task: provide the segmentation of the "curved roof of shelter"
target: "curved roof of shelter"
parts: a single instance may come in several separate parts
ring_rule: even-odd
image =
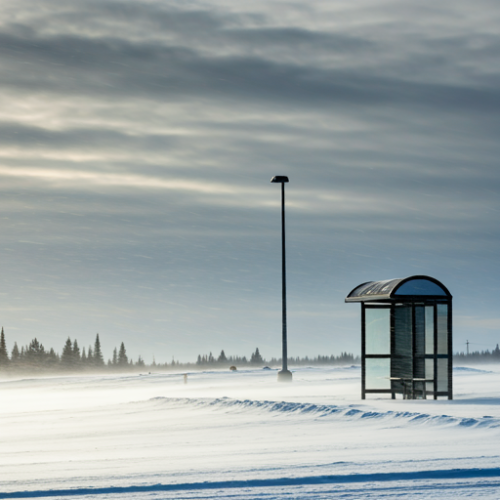
[[[446,287],[436,279],[428,276],[418,275],[405,278],[393,279],[381,281],[371,281],[359,285],[350,292],[344,301],[349,302],[358,302],[388,300],[392,300],[401,297],[434,297],[451,298],[452,296]]]

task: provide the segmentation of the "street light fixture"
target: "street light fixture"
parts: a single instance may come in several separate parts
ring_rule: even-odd
[[[281,209],[282,231],[282,370],[278,372],[278,381],[283,382],[292,382],[292,374],[287,367],[287,318],[286,295],[286,270],[285,247],[285,197],[284,184],[290,182],[287,176],[276,176],[271,179],[271,183],[281,183]]]

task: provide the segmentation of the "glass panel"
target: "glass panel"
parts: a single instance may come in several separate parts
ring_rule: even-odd
[[[438,388],[437,388],[439,392],[448,392],[448,359],[437,359],[437,369],[438,373],[437,382]]]
[[[350,293],[348,297],[376,296],[384,295],[388,296],[392,290],[400,281],[400,279],[395,280],[375,281],[365,283],[359,286]]]
[[[425,325],[425,310],[423,306],[416,306],[415,309],[415,355],[419,356],[425,354]]]
[[[412,310],[411,306],[395,306],[394,313],[395,341],[393,360],[391,371],[391,377],[413,378],[412,345]]]
[[[390,358],[374,359],[367,358],[369,359],[365,359],[365,368],[366,370],[365,389],[391,389],[390,378]]]
[[[426,306],[425,309],[425,354],[434,354],[434,306]]]
[[[438,285],[431,281],[423,279],[413,279],[403,284],[393,295],[432,295],[447,296],[446,292]]]
[[[448,354],[448,306],[445,304],[437,304],[437,332],[438,336],[437,341],[437,354]]]
[[[434,377],[434,360],[432,359],[425,359],[425,377],[427,380],[435,378]],[[434,391],[434,383],[432,382],[427,382],[426,385],[426,390],[429,391]]]
[[[365,310],[365,350],[366,354],[390,354],[390,308],[371,308],[367,307]]]

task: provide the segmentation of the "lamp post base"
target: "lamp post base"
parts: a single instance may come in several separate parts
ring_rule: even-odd
[[[278,382],[292,382],[292,373],[288,370],[282,370],[278,372]]]

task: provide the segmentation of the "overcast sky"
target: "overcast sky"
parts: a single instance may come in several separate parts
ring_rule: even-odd
[[[350,290],[362,282],[426,274],[441,280],[454,296],[454,348],[464,351],[467,338],[473,349],[493,348],[500,340],[499,192],[500,188],[500,6],[497,1],[336,0],[299,2],[272,0],[246,2],[213,1],[4,0],[0,4],[0,253],[0,322],[5,328],[8,347],[26,345],[34,337],[59,352],[68,336],[87,347],[99,331],[105,357],[123,341],[134,360],[140,353],[146,361],[192,360],[210,351],[249,356],[257,346],[266,358],[281,356],[281,267],[279,186],[268,182],[273,175],[289,175],[290,183],[286,185],[289,355],[298,356],[360,351],[360,306],[343,302]]]

